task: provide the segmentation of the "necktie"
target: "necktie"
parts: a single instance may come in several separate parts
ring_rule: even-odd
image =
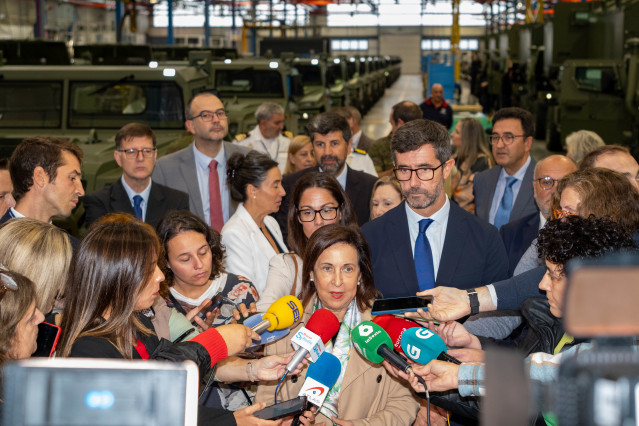
[[[143,199],[140,195],[136,195],[133,197],[133,201],[134,205],[133,206],[135,215],[137,219],[142,220],[143,220],[142,213],[141,202],[142,204]]]
[[[504,193],[497,211],[495,216],[494,225],[499,229],[505,224],[509,222],[511,212],[513,204],[513,191],[512,186],[516,183],[517,179],[513,177],[506,177],[506,187]]]
[[[428,240],[425,233],[427,229],[433,221],[432,219],[422,219],[419,223],[419,233],[417,237],[415,245],[414,260],[420,291],[433,288],[435,283],[434,265],[433,264],[432,251]]]
[[[219,180],[217,169],[218,164],[216,160],[212,160],[209,165],[209,191],[210,213],[210,226],[219,232],[222,228],[224,224],[220,191]]]

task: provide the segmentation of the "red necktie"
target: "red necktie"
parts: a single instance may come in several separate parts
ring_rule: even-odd
[[[217,171],[217,166],[218,164],[216,160],[212,160],[209,165],[209,190],[210,212],[210,226],[219,232],[222,228],[224,224],[220,191],[219,179]]]

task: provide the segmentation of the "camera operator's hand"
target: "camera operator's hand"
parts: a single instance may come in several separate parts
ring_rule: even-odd
[[[445,343],[449,347],[453,347],[477,349],[481,349],[481,343],[477,337],[466,330],[462,324],[456,321],[449,321],[437,325],[432,322],[428,322],[427,327],[438,335]]]
[[[215,328],[220,334],[226,343],[227,347],[228,356],[238,353],[249,347],[253,344],[253,340],[259,340],[262,338],[250,328],[240,324],[227,324]]]
[[[414,390],[418,392],[425,392],[424,387],[420,384],[415,376],[420,376],[424,379],[429,391],[446,391],[458,388],[458,377],[459,365],[443,361],[433,360],[425,365],[418,365],[413,368],[414,376],[410,378],[410,383]]]
[[[273,355],[262,358],[253,362],[255,366],[257,380],[262,381],[275,381],[280,379],[284,374],[286,365],[289,363],[296,352],[289,352],[291,353],[280,355]],[[305,365],[309,362],[305,358],[291,374],[295,375],[300,373],[304,365]]]
[[[252,414],[266,407],[266,403],[260,402],[262,403],[257,403],[245,408],[235,411],[233,414],[238,425],[257,426],[270,426],[281,425],[283,421],[282,419],[277,420],[273,421],[260,419],[254,416]]]

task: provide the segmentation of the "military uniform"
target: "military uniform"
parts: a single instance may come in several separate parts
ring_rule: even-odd
[[[391,135],[389,135],[384,137],[377,140],[373,143],[369,152],[370,157],[372,160],[377,171],[377,172],[381,172],[393,169],[393,166],[391,152]]]
[[[247,134],[238,134],[235,139],[234,143],[248,148],[260,152],[268,154],[271,158],[277,161],[281,172],[283,173],[287,162],[289,145],[291,140],[292,134],[289,132],[285,132],[272,139],[268,139],[264,138],[260,131],[259,126],[257,126]]]
[[[354,149],[347,157],[346,162],[352,169],[362,171],[377,177],[377,172],[374,164],[372,160],[366,151],[362,149]]]

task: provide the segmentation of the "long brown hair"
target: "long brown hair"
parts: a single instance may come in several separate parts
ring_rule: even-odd
[[[456,164],[459,169],[463,171],[469,171],[472,166],[476,161],[481,153],[485,156],[489,168],[494,166],[495,162],[492,155],[483,126],[477,119],[471,117],[467,117],[460,120],[461,126],[461,144],[456,153]]]
[[[34,284],[27,278],[22,275],[12,271],[2,271],[2,275],[5,275],[12,279],[17,285],[17,290],[8,289],[0,301],[0,332],[0,366],[8,360],[14,358],[12,354],[15,335],[17,326],[22,319],[26,314],[32,303],[34,303],[36,298],[36,293]],[[0,276],[3,281],[7,278]]]
[[[153,228],[149,225],[139,221],[129,214],[116,213],[104,216],[92,225],[74,255],[65,293],[65,310],[62,320],[62,334],[59,351],[61,356],[68,356],[74,343],[78,338],[86,336],[102,338],[113,344],[125,359],[131,359],[135,339],[153,332],[142,324],[135,314],[135,304],[140,292],[150,280],[155,270],[157,259],[163,255],[161,246]]]
[[[301,299],[303,306],[306,306],[317,293],[315,286],[310,280],[310,276],[320,255],[327,249],[336,244],[343,243],[356,249],[358,256],[358,264],[361,276],[359,285],[355,296],[359,310],[363,312],[371,307],[373,299],[381,297],[381,293],[375,288],[369,247],[364,237],[356,226],[347,226],[336,224],[329,224],[315,231],[309,240],[303,258],[303,276]]]

